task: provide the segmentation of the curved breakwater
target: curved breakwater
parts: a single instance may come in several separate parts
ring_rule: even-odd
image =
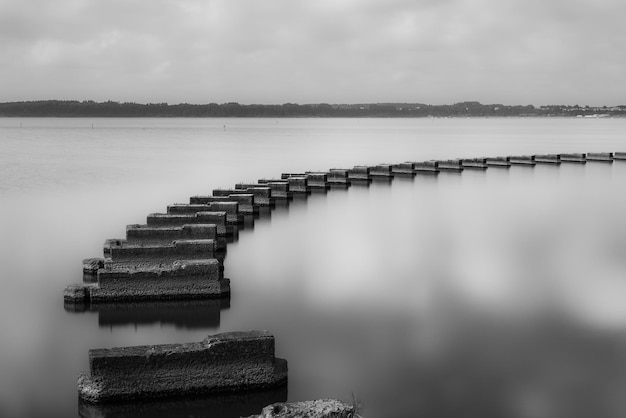
[[[103,258],[85,260],[84,269],[88,282],[66,287],[64,295],[67,310],[74,310],[86,306],[111,303],[122,303],[155,300],[216,299],[228,298],[230,294],[229,280],[224,277],[223,260],[226,255],[227,243],[237,239],[238,231],[279,204],[288,204],[295,197],[305,197],[312,193],[324,192],[332,188],[348,188],[354,183],[368,184],[376,180],[390,181],[396,176],[434,175],[444,172],[461,173],[465,170],[505,169],[514,165],[532,167],[538,164],[560,164],[611,163],[615,160],[626,160],[626,153],[605,153],[535,155],[425,161],[371,166],[357,166],[350,169],[331,169],[326,172],[283,173],[279,178],[260,179],[255,183],[240,183],[229,189],[215,189],[211,196],[192,196],[187,204],[175,204],[168,206],[166,213],[149,214],[145,225],[128,225],[126,239],[114,239],[105,241]]]

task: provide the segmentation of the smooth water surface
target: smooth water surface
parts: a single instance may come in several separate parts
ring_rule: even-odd
[[[123,238],[126,224],[144,223],[147,213],[164,212],[168,204],[188,201],[189,196],[291,172],[417,160],[522,154],[626,150],[624,119],[0,119],[0,344],[0,416],[202,416],[238,416],[256,413],[265,402],[331,397],[361,404],[366,417],[405,416],[550,417],[623,416],[626,381],[626,218],[626,163],[523,167],[401,178],[317,194],[280,206],[240,232],[238,241],[229,245],[225,268],[233,287],[230,301],[105,306],[85,312],[65,311],[62,298],[63,286],[82,281],[81,259],[100,256],[105,238]],[[90,348],[200,341],[210,333],[264,328],[276,335],[277,355],[289,361],[289,391],[222,400],[202,399],[147,405],[88,406],[77,403],[76,375],[88,369],[87,356]]]

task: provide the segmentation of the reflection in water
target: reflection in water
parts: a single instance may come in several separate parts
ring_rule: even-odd
[[[127,402],[103,404],[93,404],[79,400],[78,412],[81,418],[127,418],[144,417],[148,418],[157,417],[199,417],[238,418],[258,414],[262,408],[272,403],[283,402],[287,401],[287,385],[270,390],[241,393],[218,395],[186,399],[156,400],[141,402]]]
[[[177,328],[198,329],[219,329],[221,311],[230,308],[230,297],[226,298],[202,300],[176,301],[103,303],[83,305],[77,304],[65,304],[66,311],[73,312],[98,312],[98,326],[111,328],[119,326],[133,325],[137,326],[157,323],[173,325]]]

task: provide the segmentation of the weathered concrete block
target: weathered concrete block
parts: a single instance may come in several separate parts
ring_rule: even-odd
[[[350,181],[348,175],[349,170],[345,169],[330,169],[328,173],[327,180],[331,184],[350,184]]]
[[[617,152],[613,153],[613,158],[616,160],[626,160],[626,152]]]
[[[99,269],[104,267],[104,260],[101,258],[87,258],[89,259],[84,259],[82,260],[83,268],[83,272],[87,274],[96,274],[98,270]]]
[[[238,205],[238,213],[241,215],[252,215],[258,212],[259,208],[257,204],[255,204],[255,198],[253,194],[249,193],[240,193],[223,196],[194,196],[190,197],[190,203],[196,204],[201,203],[208,204],[230,202],[236,202]],[[238,223],[242,223],[242,217],[237,217]]]
[[[587,153],[586,155],[586,159],[587,161],[598,162],[608,162],[612,163],[613,161],[613,153],[609,152],[601,152],[599,153]]]
[[[436,161],[423,161],[421,162],[416,162],[414,163],[414,167],[416,174],[437,174],[439,173],[438,162]]]
[[[458,160],[436,160],[438,161],[433,161],[437,164],[437,168],[441,171],[454,171],[459,172],[463,171],[463,167],[461,166],[461,162]]]
[[[191,224],[216,224],[218,236],[224,236],[232,234],[232,228],[227,228],[226,221],[226,212],[199,212],[195,214],[183,214],[175,215],[155,213],[147,215],[147,226],[152,227],[160,227],[181,226]]]
[[[562,163],[559,159],[558,155],[554,154],[550,154],[548,155],[535,155],[533,156],[533,160],[537,163],[550,164],[554,164],[558,165]]]
[[[349,405],[337,400],[331,399],[320,399],[320,400],[296,402],[292,403],[276,403],[268,406],[263,409],[260,415],[254,415],[247,418],[353,418],[355,413],[353,406]]]
[[[536,165],[533,156],[509,156],[508,158],[507,156],[507,161],[512,165],[534,166]]]
[[[472,158],[470,159],[460,159],[460,165],[464,168],[475,169],[479,169],[486,170],[488,167],[486,158]]]
[[[245,193],[254,195],[254,203],[260,206],[271,206],[274,202],[274,197],[272,193],[272,189],[268,185],[262,184],[243,183],[239,183],[235,185],[235,190],[241,193]]]
[[[104,253],[105,257],[104,268],[109,270],[118,269],[130,269],[149,267],[164,267],[172,264],[176,261],[210,259],[215,258],[216,250],[215,245],[215,241],[210,239],[203,240],[178,240],[168,244],[148,244],[129,242],[122,240],[107,240],[104,245]]]
[[[586,155],[583,153],[569,153],[567,154],[558,154],[558,157],[561,162],[578,163],[586,164]]]
[[[511,163],[509,162],[507,157],[487,157],[489,158],[485,158],[485,164],[490,167],[507,168],[511,167]]]
[[[381,164],[374,166],[370,167],[369,174],[373,177],[393,177],[392,169],[392,165],[388,164]]]
[[[414,175],[415,173],[415,163],[409,162],[403,162],[405,163],[401,163],[392,165],[391,170],[392,170],[392,174],[397,175]]]
[[[79,396],[86,401],[97,402],[112,400],[150,398],[222,392],[241,391],[279,386],[287,382],[287,361],[274,357],[275,345],[274,338],[268,331],[250,331],[226,333],[209,336],[202,342],[190,343],[89,350],[90,374],[80,374],[78,381]]]
[[[289,188],[289,183],[286,181],[271,181],[265,184],[272,189],[272,196],[276,199],[288,199],[291,195]]]
[[[146,225],[133,224],[126,227],[126,241],[130,243],[159,244],[166,244],[178,240],[187,240],[210,239],[215,241],[216,250],[221,250],[226,248],[226,239],[218,237],[217,230],[217,226],[213,224],[193,224],[180,226],[164,227],[150,227]]]
[[[227,223],[234,224],[239,223],[242,218],[239,212],[239,203],[236,201],[214,201],[201,204],[196,203],[194,204],[175,204],[167,206],[167,214],[194,214],[200,212],[226,212],[226,219]]]
[[[327,181],[328,172],[306,172],[307,182],[309,188],[314,189],[325,189],[329,188],[328,179]]]
[[[349,180],[354,180],[361,181],[366,180],[366,181],[371,179],[370,172],[370,168],[366,166],[356,166],[351,169],[348,170],[348,176]]]
[[[306,173],[282,173],[281,175],[281,179],[283,180],[287,180],[292,177],[306,177]]]
[[[92,303],[120,301],[162,300],[208,298],[222,297],[230,293],[229,279],[223,278],[223,266],[215,259],[207,259],[205,260],[187,260],[162,267],[135,269],[117,269],[113,270],[101,269],[98,273],[98,286],[89,289],[90,299]]]
[[[89,302],[89,292],[88,288],[93,287],[93,284],[86,284],[83,283],[79,284],[70,285],[66,286],[64,290],[64,302],[72,304],[85,304]]]
[[[289,190],[291,193],[305,194],[310,192],[310,189],[308,185],[308,178],[305,176],[299,177],[293,176],[295,177],[289,177],[287,178]]]

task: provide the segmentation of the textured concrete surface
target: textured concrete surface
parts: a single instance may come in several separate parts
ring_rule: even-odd
[[[92,402],[99,402],[115,400],[136,399],[251,390],[278,386],[287,383],[287,362],[274,356],[275,338],[267,331],[228,332],[209,336],[203,342],[89,350],[90,374],[82,373],[78,380],[78,390],[80,398]]]
[[[337,400],[331,399],[322,399],[318,400],[291,403],[276,403],[263,408],[261,414],[248,417],[249,418],[351,418],[355,417],[355,412],[353,407]]]

